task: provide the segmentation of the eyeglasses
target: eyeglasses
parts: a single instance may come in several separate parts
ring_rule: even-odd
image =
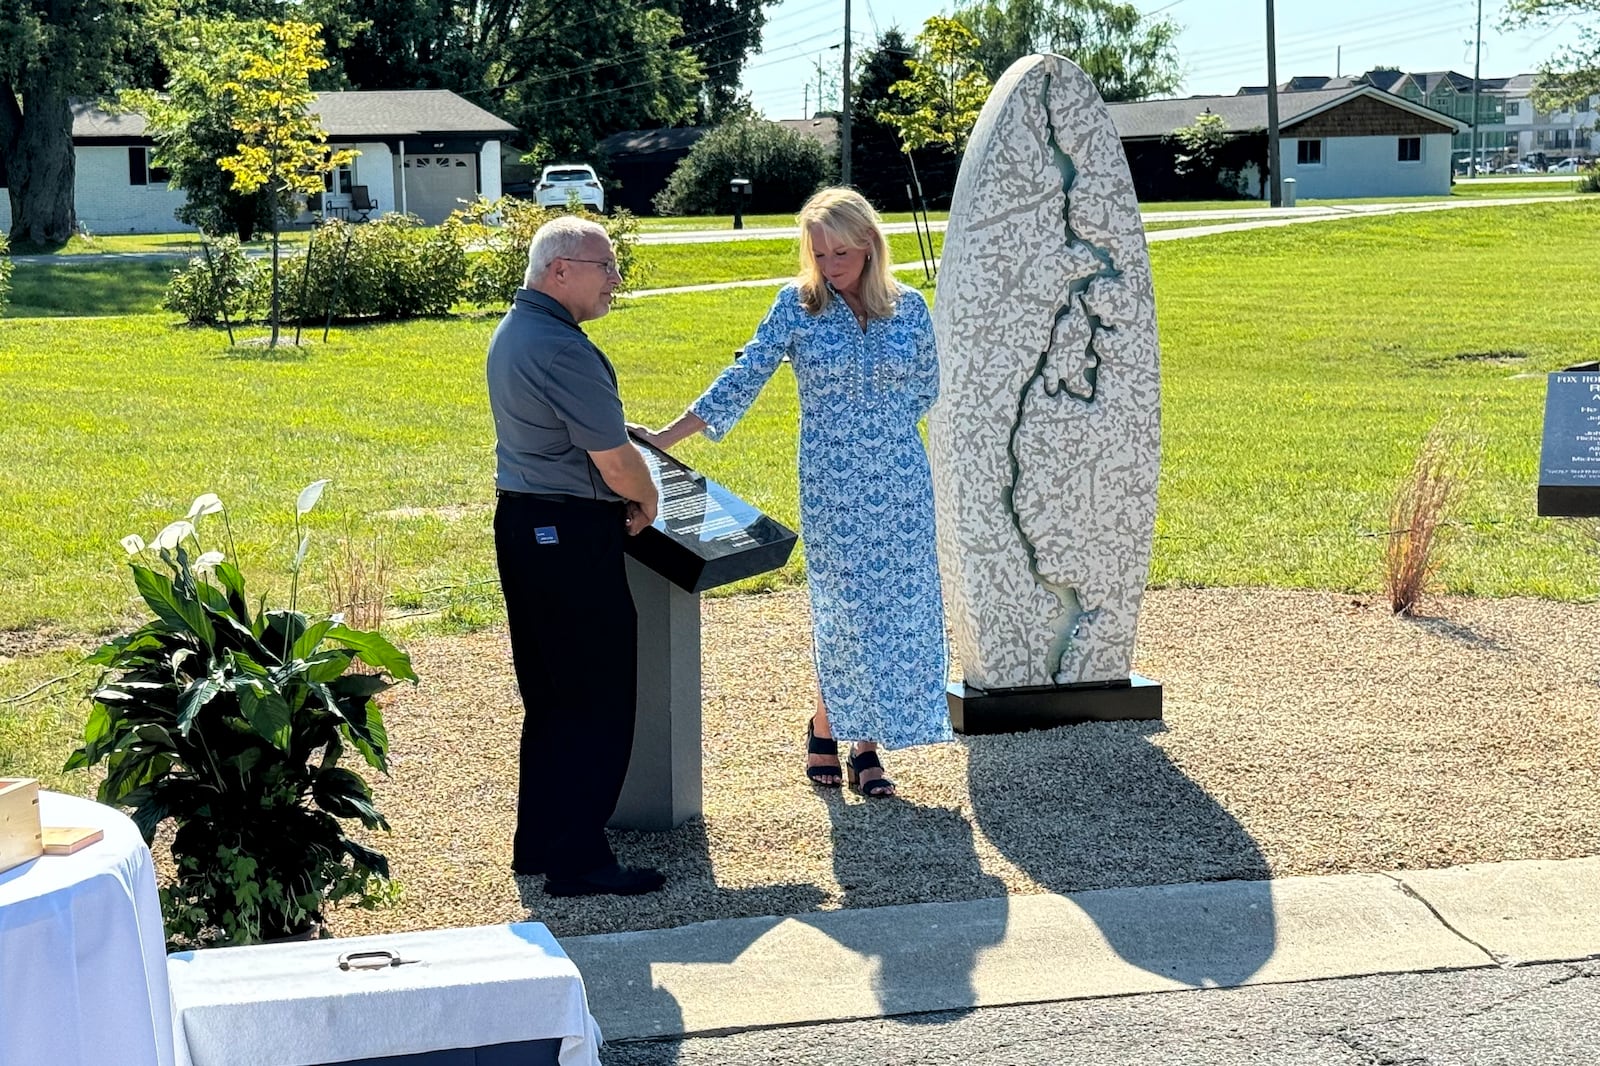
[[[607,273],[614,274],[620,278],[620,270],[617,262],[613,259],[600,260],[575,257],[559,257],[568,261],[590,263],[601,265]]]

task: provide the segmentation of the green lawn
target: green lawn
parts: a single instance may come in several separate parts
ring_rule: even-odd
[[[1501,186],[1454,186],[1448,196],[1425,196],[1327,199],[1298,199],[1297,207],[1324,207],[1482,199],[1536,199],[1572,194],[1580,179],[1575,178],[1570,182],[1526,183],[1512,183]],[[1260,209],[1268,206],[1263,200],[1209,200],[1205,201],[1173,201],[1140,203],[1141,212]]]
[[[11,297],[2,314],[6,320],[69,316],[112,316],[150,313],[158,308],[174,268],[182,265],[180,261],[87,259],[81,264],[16,264],[13,272]]]
[[[1532,516],[1545,371],[1600,357],[1600,297],[1589,256],[1528,255],[1529,248],[1593,248],[1600,239],[1600,201],[1362,219],[1163,243],[1151,247],[1163,345],[1163,462],[1152,582],[1158,585],[1269,585],[1369,592],[1377,587],[1379,539],[1389,495],[1434,420],[1450,415],[1469,423],[1484,454],[1440,578],[1451,592],[1591,599],[1600,591],[1600,556],[1565,524]],[[0,700],[71,668],[69,656],[29,654],[33,623],[77,634],[125,626],[135,605],[118,538],[131,531],[150,537],[201,492],[217,491],[228,505],[246,574],[277,600],[287,585],[294,492],[318,476],[334,479],[313,523],[306,595],[319,598],[332,540],[380,533],[391,556],[397,611],[427,611],[436,626],[470,626],[497,617],[489,525],[492,432],[484,396],[482,357],[494,315],[335,330],[331,343],[271,356],[257,348],[228,349],[221,332],[174,327],[168,315],[0,321],[0,388],[8,399],[0,449],[6,458],[7,506],[0,513]],[[624,301],[590,330],[616,361],[632,418],[656,425],[679,413],[750,333],[773,295],[762,288]],[[728,443],[685,442],[682,455],[784,521],[796,522],[793,376],[784,369]],[[13,708],[0,703],[0,774],[20,769],[6,749],[34,751],[75,705],[62,695],[76,680]],[[773,581],[801,579],[799,554]],[[1529,294],[1561,293],[1559,314]],[[109,298],[117,283],[101,278],[89,291]]]
[[[641,230],[650,231],[732,229],[732,214],[708,216],[643,216],[639,218]],[[781,214],[745,215],[742,220],[746,228],[791,227],[795,225],[795,213]],[[914,219],[910,211],[898,212],[884,212],[880,216],[885,223],[909,223]],[[948,211],[929,211],[926,216],[932,221],[945,221],[948,217]]]
[[[798,265],[798,238],[767,240],[747,240],[694,244],[648,244],[639,246],[639,259],[647,267],[643,287],[654,289],[737,280],[748,280],[794,276]],[[919,248],[916,234],[889,234],[888,239],[895,263],[914,263],[919,261]],[[931,233],[935,257],[942,250],[943,232]]]
[[[124,234],[77,236],[70,238],[66,246],[53,253],[64,255],[97,255],[143,253],[200,254],[202,250],[197,235],[193,233],[173,233],[169,234]],[[309,242],[310,229],[295,229],[281,233],[281,245],[300,248]],[[270,249],[270,240],[260,238],[244,243],[243,248],[264,251]]]

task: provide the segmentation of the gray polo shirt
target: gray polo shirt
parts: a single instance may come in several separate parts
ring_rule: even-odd
[[[489,343],[487,363],[488,392],[496,431],[496,487],[503,490],[613,500],[622,498],[607,486],[587,453],[615,448],[628,443],[615,370],[558,301],[536,290],[520,289]]]

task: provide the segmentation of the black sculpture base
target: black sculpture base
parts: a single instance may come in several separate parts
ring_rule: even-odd
[[[953,682],[947,689],[950,718],[956,732],[968,735],[1012,733],[1093,721],[1158,720],[1162,718],[1162,685],[1158,682],[1135,674],[1126,682],[1118,682],[985,690]]]

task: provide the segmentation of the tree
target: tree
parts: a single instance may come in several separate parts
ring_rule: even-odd
[[[674,44],[690,49],[699,60],[704,76],[696,119],[699,123],[712,124],[719,123],[739,111],[739,87],[744,66],[749,54],[760,47],[762,29],[766,21],[765,9],[779,0],[667,0],[661,5],[679,19],[683,31]]]
[[[663,9],[645,7],[643,0],[608,0],[580,8],[562,0],[537,0],[511,30],[496,68],[495,110],[520,128],[531,131],[536,142],[526,161],[539,164],[591,156],[599,139],[621,130],[679,123],[695,115],[703,72],[692,50],[675,44],[683,30],[677,18]]]
[[[234,128],[238,135],[235,154],[218,159],[218,165],[233,176],[235,190],[246,195],[265,188],[272,194],[272,275],[271,346],[277,346],[281,303],[280,232],[287,206],[299,195],[322,191],[324,175],[350,162],[357,153],[347,150],[329,153],[325,148],[326,135],[310,108],[315,98],[309,86],[310,73],[327,67],[317,39],[320,25],[289,22],[268,24],[267,29],[277,44],[268,51],[250,57],[238,76],[221,87],[235,98]]]
[[[187,20],[167,36],[163,61],[171,76],[164,93],[141,91],[123,94],[123,104],[146,114],[148,130],[157,142],[155,162],[169,171],[171,184],[187,193],[184,204],[175,212],[177,218],[211,235],[234,232],[242,242],[251,239],[258,230],[270,228],[274,194],[266,187],[245,195],[236,188],[236,176],[218,166],[218,160],[234,152],[240,139],[235,126],[238,107],[237,95],[225,87],[240,78],[253,55],[273,45],[265,22],[248,22]]]
[[[1551,111],[1566,107],[1580,107],[1584,109],[1593,95],[1600,94],[1600,0],[1508,0],[1502,28],[1511,29],[1542,25],[1568,28],[1568,44],[1540,68],[1533,95],[1533,103],[1542,110]]]
[[[978,62],[979,39],[965,24],[955,19],[936,15],[927,19],[915,42],[915,56],[907,61],[911,76],[890,86],[889,93],[899,101],[896,107],[884,110],[880,116],[898,130],[903,147],[910,151],[930,145],[943,145],[951,152],[960,154],[992,85]]]
[[[892,27],[881,34],[873,47],[863,52],[855,69],[858,75],[851,94],[853,119],[852,152],[852,174],[855,187],[881,210],[904,209],[910,205],[906,190],[913,177],[897,128],[883,117],[883,113],[898,106],[898,98],[890,95],[890,86],[913,76],[909,62],[914,52],[901,30]],[[939,147],[916,152],[913,162],[926,199],[937,206],[947,202],[959,168],[959,159]]]
[[[39,247],[62,244],[75,232],[75,157],[71,136],[73,99],[98,97],[116,86],[125,41],[131,34],[137,0],[82,0],[74,3],[0,0],[0,157],[4,158],[12,218],[11,243]]]
[[[1133,4],[1107,0],[975,0],[957,10],[957,17],[970,26],[982,41],[978,56],[990,79],[997,79],[1017,58],[1044,51],[1068,57],[1086,72],[1107,102],[1135,100],[1174,92],[1182,81],[1175,45],[1179,27],[1169,19],[1152,19],[1141,14]]]
[[[1191,125],[1177,129],[1170,136],[1180,149],[1174,159],[1174,167],[1178,173],[1188,176],[1215,174],[1219,153],[1228,140],[1227,121],[1207,108]]]
[[[837,177],[836,157],[818,141],[765,118],[745,117],[728,121],[700,138],[674,170],[665,189],[656,196],[655,207],[664,214],[733,214],[730,178],[741,177],[751,180],[751,193],[741,208],[755,214],[794,212],[813,191]]]

